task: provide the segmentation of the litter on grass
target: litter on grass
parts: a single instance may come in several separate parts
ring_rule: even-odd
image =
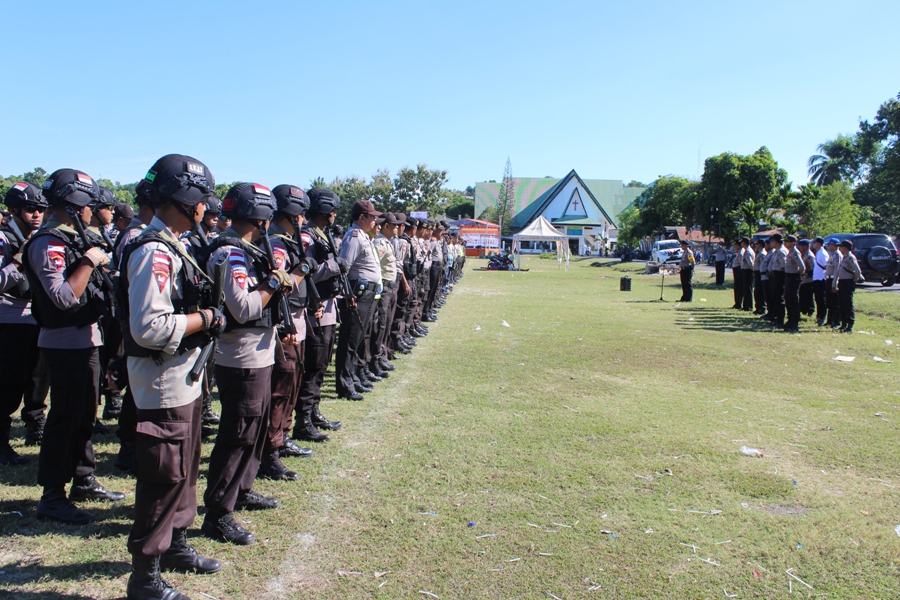
[[[882,358],[877,356],[873,356],[873,360],[876,362],[885,363],[890,363],[893,361],[886,360]]]
[[[740,451],[744,454],[748,456],[759,457],[763,457],[764,455],[762,451],[758,449],[745,446],[741,446]]]
[[[855,360],[855,356],[847,356],[839,355],[835,357],[834,356],[833,360],[844,362],[851,362]]]
[[[900,525],[897,525],[894,529],[898,536],[900,536]]]
[[[814,589],[811,585],[807,583],[795,575],[790,572],[794,569],[792,568],[786,570],[786,574],[790,576],[792,578],[796,580],[811,590]]]
[[[501,325],[506,327],[510,327],[510,326],[504,319],[501,324]]]
[[[887,345],[893,345],[893,344],[892,340],[885,340]]]
[[[440,600],[440,597],[433,593],[429,591],[423,590],[419,590],[419,594],[428,596],[439,599]]]

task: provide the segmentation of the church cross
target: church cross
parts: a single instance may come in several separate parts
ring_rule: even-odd
[[[574,197],[572,201],[572,211],[574,212],[578,212],[579,206],[580,205],[578,197]]]

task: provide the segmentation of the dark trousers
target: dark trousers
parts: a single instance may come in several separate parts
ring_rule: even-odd
[[[265,442],[271,402],[271,378],[273,367],[249,369],[225,367],[216,365],[216,375],[221,405],[221,414],[217,438],[210,457],[204,502],[209,512],[219,516],[232,512],[239,494],[251,489],[257,474]]]
[[[754,272],[752,269],[742,269],[741,272],[742,300],[742,309],[746,311],[752,311],[753,309]]]
[[[122,332],[121,323],[118,318],[110,317],[105,317],[100,322],[103,335],[104,344],[100,349],[101,376],[100,387],[106,399],[106,403],[109,404],[113,395],[111,391],[107,389],[106,380],[106,373],[110,362],[122,355],[123,332]]]
[[[417,325],[421,324],[421,319],[423,315],[423,309],[430,287],[430,279],[429,272],[423,272],[419,277],[419,283],[418,290],[414,306],[413,322]]]
[[[680,275],[682,290],[682,296],[680,301],[685,302],[691,302],[692,300],[693,287],[692,285],[693,267],[687,266],[689,267],[681,267]]]
[[[388,353],[397,348],[398,341],[406,335],[406,320],[408,313],[410,294],[404,294],[402,284],[398,282],[396,294],[394,317],[392,324],[388,342],[389,342]]]
[[[335,338],[335,325],[319,326],[320,334],[316,335],[312,328],[307,330],[307,337],[304,343],[303,370],[298,389],[298,398],[296,408],[298,416],[310,411],[319,403],[321,396],[321,388],[324,380],[324,376],[331,359]]]
[[[281,448],[284,444],[284,435],[289,432],[292,422],[292,415],[298,399],[298,391],[301,373],[302,361],[301,344],[291,346],[283,345],[284,359],[275,361],[271,377],[271,408],[268,424],[266,444],[264,449],[266,452]]]
[[[367,291],[357,299],[355,309],[350,308],[344,298],[339,301],[341,324],[338,336],[337,349],[335,358],[336,378],[336,389],[339,394],[355,391],[355,384],[359,381],[355,372],[362,364],[360,357],[365,355],[365,349],[363,345],[366,334],[370,327],[375,304],[375,291]]]
[[[392,351],[392,345],[391,340],[394,324],[396,320],[396,315],[398,304],[398,295],[401,284],[398,280],[391,291],[392,295],[386,311],[386,327],[381,344],[381,351],[380,356],[383,360],[387,360]]]
[[[831,326],[840,326],[843,321],[841,313],[840,298],[839,293],[833,290],[833,279],[826,279],[826,291],[827,319],[827,324]]]
[[[739,268],[732,268],[734,283],[733,296],[734,294],[734,303],[733,308],[741,308],[742,304],[743,295],[742,270]]]
[[[416,308],[419,295],[420,283],[419,277],[417,276],[410,282],[411,290],[407,303],[405,313],[405,330],[409,330],[413,325],[417,323],[416,318]]]
[[[715,261],[715,285],[720,286],[724,285],[725,275],[725,261]]]
[[[122,396],[122,408],[118,418],[118,426],[116,434],[120,441],[120,446],[127,447],[134,447],[135,443],[135,434],[137,419],[137,410],[134,399],[129,384]]]
[[[91,436],[96,416],[99,393],[100,365],[98,347],[78,349],[41,349],[50,373],[51,400],[39,456],[38,483],[48,490],[59,490],[74,479],[78,481],[93,474],[95,465]]]
[[[826,279],[813,281],[813,287],[816,315],[817,321],[825,321],[827,314],[827,304],[828,286],[831,284]]]
[[[423,314],[426,315],[430,314],[434,308],[435,299],[440,288],[440,282],[443,268],[442,263],[433,263],[428,275],[429,281],[429,288],[423,310]]]
[[[839,279],[838,292],[840,304],[841,318],[841,325],[846,329],[852,329],[855,323],[854,295],[856,284],[854,280],[850,279]]]
[[[49,374],[37,344],[40,327],[36,325],[24,324],[0,324],[0,404],[0,445],[9,440],[12,416],[24,399],[21,416],[26,425],[37,426],[44,422],[49,382]]]
[[[799,274],[791,274],[785,273],[784,278],[784,300],[787,317],[786,327],[794,328],[799,326],[800,316],[800,303],[799,299],[800,281],[801,278]]]
[[[811,281],[800,284],[799,294],[800,313],[811,316],[815,312],[814,295],[814,283]]]
[[[784,289],[785,285],[785,273],[782,271],[769,271],[769,279],[771,292],[770,301],[770,312],[773,322],[777,325],[783,325],[785,317]]]
[[[380,359],[386,359],[385,343],[389,336],[391,327],[392,309],[394,302],[396,288],[384,288],[375,310],[377,323],[370,340],[371,355],[370,362]]]
[[[134,555],[157,556],[165,552],[171,545],[173,529],[187,529],[192,525],[197,511],[197,485],[201,452],[201,412],[202,402],[199,398],[190,404],[169,409],[137,410],[135,471],[137,481],[135,491],[134,509],[135,519],[127,544],[129,552]]]
[[[765,284],[760,271],[753,271],[754,283],[755,312],[759,314],[764,314],[766,309],[766,293]]]

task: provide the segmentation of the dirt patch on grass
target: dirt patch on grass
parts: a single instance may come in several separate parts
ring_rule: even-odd
[[[806,515],[809,513],[809,509],[805,507],[797,505],[780,505],[777,504],[773,505],[762,505],[757,508],[773,515],[797,517]]]

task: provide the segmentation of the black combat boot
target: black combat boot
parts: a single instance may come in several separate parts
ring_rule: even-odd
[[[283,444],[279,450],[279,456],[284,457],[288,456],[295,457],[307,458],[313,455],[314,451],[310,448],[301,447],[292,441],[290,436],[284,433],[283,440]],[[298,437],[296,435],[302,423],[302,420],[298,420],[295,424],[294,437]]]
[[[258,477],[275,480],[290,481],[295,481],[300,479],[299,474],[290,470],[280,461],[278,449],[272,449],[265,453],[262,458],[258,471]]]
[[[36,512],[37,518],[43,520],[51,520],[66,523],[81,525],[87,524],[94,520],[94,515],[88,512],[78,509],[66,496],[64,489],[45,489],[43,494],[39,502]]]
[[[317,401],[311,413],[311,421],[314,426],[320,429],[325,429],[335,431],[342,427],[342,423],[338,421],[331,421],[322,415],[319,409],[319,404]]]
[[[373,359],[369,364],[367,368],[372,373],[378,377],[382,379],[388,378],[391,375],[383,369],[382,369],[378,359]]]
[[[203,574],[215,573],[221,570],[221,563],[217,560],[200,556],[196,549],[187,542],[186,529],[174,529],[170,548],[160,557],[159,566],[161,570]]]
[[[279,504],[278,498],[265,497],[251,489],[239,493],[236,503],[236,509],[241,510],[264,510],[277,508]]]
[[[220,417],[213,410],[211,405],[212,399],[210,395],[203,400],[201,416],[201,423],[204,425],[217,425],[220,421]]]
[[[127,582],[126,600],[190,600],[190,598],[177,592],[165,581],[160,577],[160,557],[156,556],[151,557],[135,554],[132,558],[132,572]]]
[[[380,358],[378,363],[382,370],[387,372],[394,371],[396,368],[389,360],[384,358]]]
[[[330,440],[329,436],[320,432],[313,424],[309,414],[305,414],[301,416],[303,417],[302,423],[298,423],[294,433],[294,437],[299,440],[322,443]]]
[[[370,369],[368,365],[365,366],[361,367],[360,371],[361,375],[360,376],[361,378],[363,373],[367,379],[371,382],[376,383],[382,381],[383,379],[382,377],[376,374]]]
[[[219,541],[232,543],[240,545],[250,545],[256,542],[255,536],[236,522],[232,513],[228,513],[224,515],[217,515],[214,513],[210,512],[205,515],[204,521],[201,527],[201,532],[208,537]]]
[[[69,497],[70,501],[100,500],[114,502],[125,500],[125,494],[106,490],[96,479],[93,475],[89,475],[71,486],[69,493]]]

